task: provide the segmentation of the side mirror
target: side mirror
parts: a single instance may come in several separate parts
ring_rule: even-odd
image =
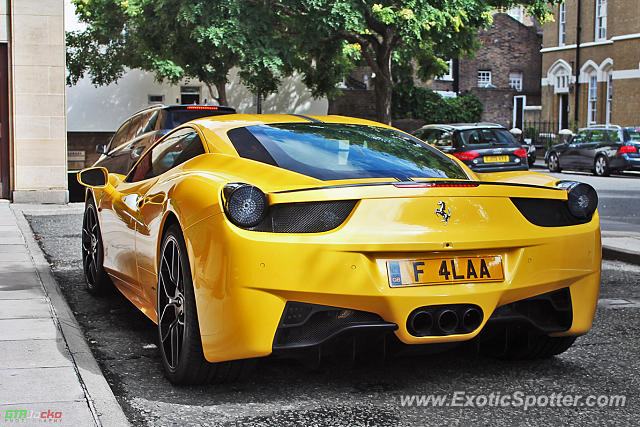
[[[86,187],[93,188],[105,188],[109,182],[107,169],[103,167],[94,167],[92,168],[85,169],[77,173],[77,179],[80,184]]]
[[[96,153],[107,155],[107,145],[105,144],[98,144],[100,145],[96,145]]]

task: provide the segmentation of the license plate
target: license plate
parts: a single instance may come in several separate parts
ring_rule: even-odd
[[[484,156],[483,158],[485,163],[492,163],[505,162],[509,162],[509,156],[507,155],[501,155],[499,156]]]
[[[387,261],[387,267],[389,283],[391,287],[424,285],[441,284],[466,283],[503,281],[504,277],[501,256],[486,256],[482,257],[464,257],[409,260],[393,260]]]

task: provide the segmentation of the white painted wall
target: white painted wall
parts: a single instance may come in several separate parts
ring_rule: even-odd
[[[116,83],[101,87],[94,87],[88,78],[81,79],[75,86],[66,87],[67,131],[114,131],[130,115],[148,105],[148,95],[164,95],[165,104],[179,103],[181,85],[155,82],[153,74],[131,69]],[[314,99],[299,77],[295,76],[284,79],[277,93],[269,95],[263,101],[263,113],[327,114],[328,102],[326,98]],[[236,70],[231,71],[227,88],[228,104],[241,113],[256,113],[255,98],[239,81]],[[83,24],[78,22],[71,0],[65,0],[65,30],[82,30]],[[192,80],[183,84],[191,86],[201,86],[201,102],[214,103],[205,85]]]

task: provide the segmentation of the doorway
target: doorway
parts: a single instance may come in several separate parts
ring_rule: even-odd
[[[8,44],[4,43],[0,43],[0,198],[9,198],[10,185],[9,162],[9,99],[8,84],[9,80],[8,57]]]
[[[523,130],[524,120],[524,108],[526,104],[526,96],[522,95],[514,96],[513,101],[513,119],[512,123],[514,128],[519,128],[517,129]]]
[[[567,129],[568,127],[568,121],[569,107],[568,94],[560,94],[558,100],[558,106],[559,116],[558,118],[559,122],[559,126],[558,130]]]

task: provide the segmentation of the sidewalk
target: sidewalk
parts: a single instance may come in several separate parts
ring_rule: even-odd
[[[7,201],[0,200],[0,418],[7,422],[18,422],[22,425],[39,425],[53,421],[57,425],[80,426],[127,426],[128,422],[90,351],[78,324],[61,294],[49,267],[31,233],[29,226],[21,213],[14,213]]]
[[[602,231],[602,248],[603,258],[606,259],[618,260],[639,265],[640,265],[640,232],[636,233],[628,232],[624,232]]]

